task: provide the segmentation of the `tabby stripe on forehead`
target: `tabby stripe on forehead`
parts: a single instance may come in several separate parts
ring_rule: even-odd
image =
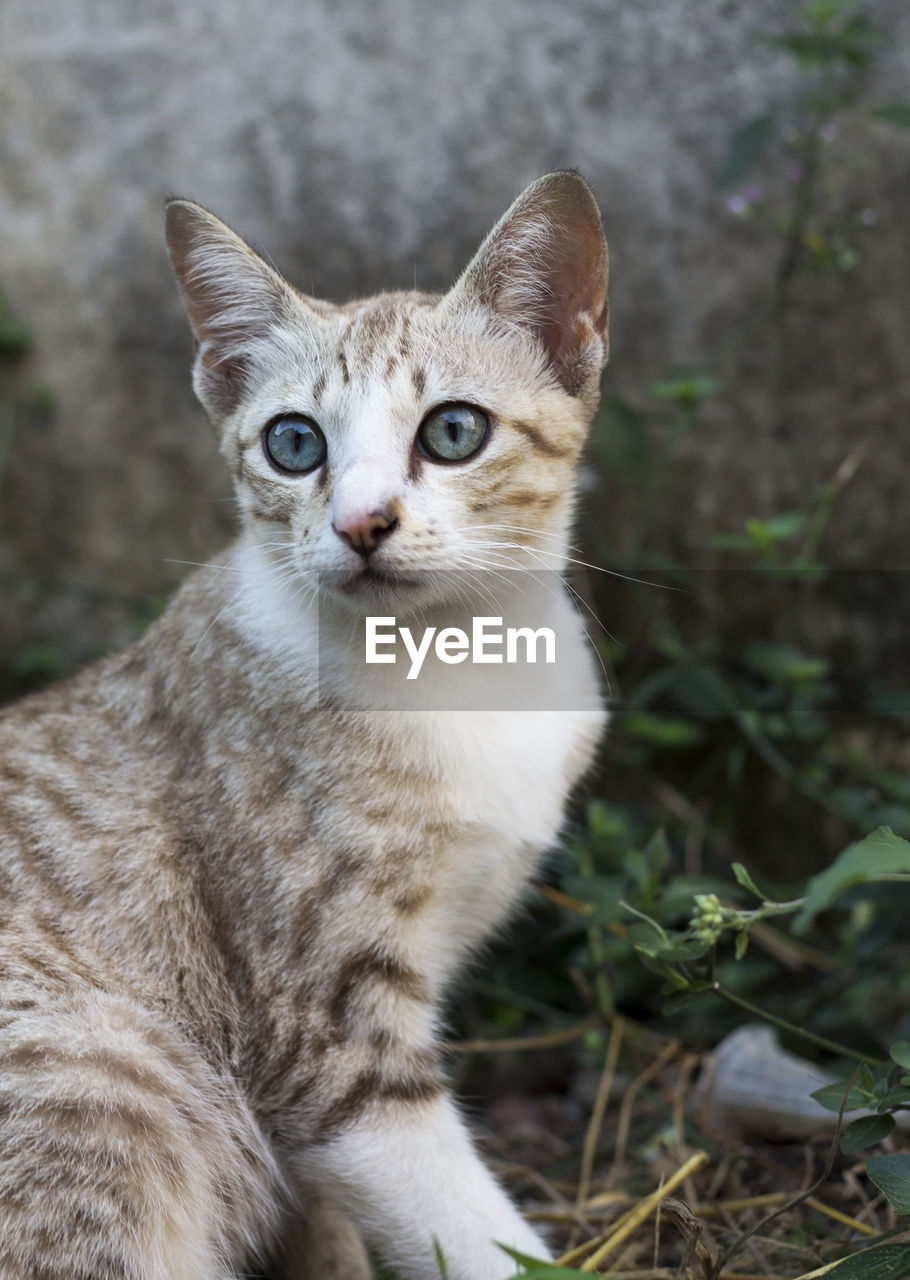
[[[407,357],[410,353],[410,348],[408,339],[409,335],[410,321],[410,316],[406,311],[402,314],[401,321],[401,326],[398,344],[398,352],[403,357]]]
[[[546,437],[540,429],[527,422],[515,420],[509,420],[507,425],[525,437],[533,447],[546,456],[556,458],[568,458],[573,454],[574,450],[573,446],[562,445]]]
[[[358,336],[358,352],[365,363],[372,362],[389,338],[393,322],[396,317],[394,305],[390,300],[382,304],[372,306],[364,312],[360,320]]]

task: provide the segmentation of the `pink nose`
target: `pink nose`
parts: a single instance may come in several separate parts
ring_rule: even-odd
[[[332,522],[335,532],[352,548],[365,557],[369,556],[377,547],[381,539],[391,533],[398,524],[397,518],[388,513],[374,511],[369,513],[361,513],[350,516],[339,523]]]

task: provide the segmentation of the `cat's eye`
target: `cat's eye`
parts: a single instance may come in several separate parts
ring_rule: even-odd
[[[309,472],[322,464],[327,456],[327,447],[325,437],[316,423],[303,415],[285,415],[269,423],[263,434],[263,445],[268,458],[277,469],[288,473],[301,474]]]
[[[478,409],[466,404],[451,404],[437,407],[428,414],[419,428],[417,439],[423,452],[435,461],[450,462],[463,460],[475,454],[484,443],[489,432],[489,418]]]

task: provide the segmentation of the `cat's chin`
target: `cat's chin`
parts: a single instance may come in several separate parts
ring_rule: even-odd
[[[361,614],[368,613],[401,614],[437,603],[440,595],[437,575],[428,573],[408,574],[394,570],[367,565],[364,569],[332,573],[323,577],[323,586],[338,601],[354,612]]]

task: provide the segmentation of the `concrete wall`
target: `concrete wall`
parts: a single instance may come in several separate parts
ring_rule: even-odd
[[[910,240],[907,223],[910,135],[867,122],[847,126],[844,199],[876,211],[856,273],[811,282],[801,291],[792,336],[801,372],[789,422],[779,422],[768,389],[773,349],[760,311],[768,295],[775,250],[768,237],[730,215],[709,180],[733,127],[791,96],[798,85],[790,59],[757,38],[794,18],[790,0],[567,0],[460,0],[273,0],[267,7],[231,0],[6,0],[0,20],[0,288],[34,336],[33,353],[15,377],[20,402],[36,380],[53,389],[56,410],[20,404],[0,500],[0,651],[53,635],[81,652],[120,639],[132,623],[135,600],[168,590],[187,571],[169,560],[203,560],[225,536],[231,518],[223,471],[189,387],[190,342],[161,244],[161,197],[168,191],[197,197],[267,252],[295,283],[333,298],[394,286],[442,287],[457,272],[489,225],[527,181],[554,167],[580,166],[602,200],[614,263],[612,391],[636,400],[647,382],[686,364],[714,365],[736,393],[718,400],[675,458],[672,488],[649,537],[694,559],[707,531],[751,513],[791,509],[862,440],[868,455],[843,498],[832,532],[832,551],[847,564],[906,564],[910,518],[904,494],[910,459]],[[865,12],[889,31],[869,91],[874,99],[910,98],[910,8],[904,0],[869,0]],[[633,513],[620,484],[599,496],[602,536],[621,548]]]

